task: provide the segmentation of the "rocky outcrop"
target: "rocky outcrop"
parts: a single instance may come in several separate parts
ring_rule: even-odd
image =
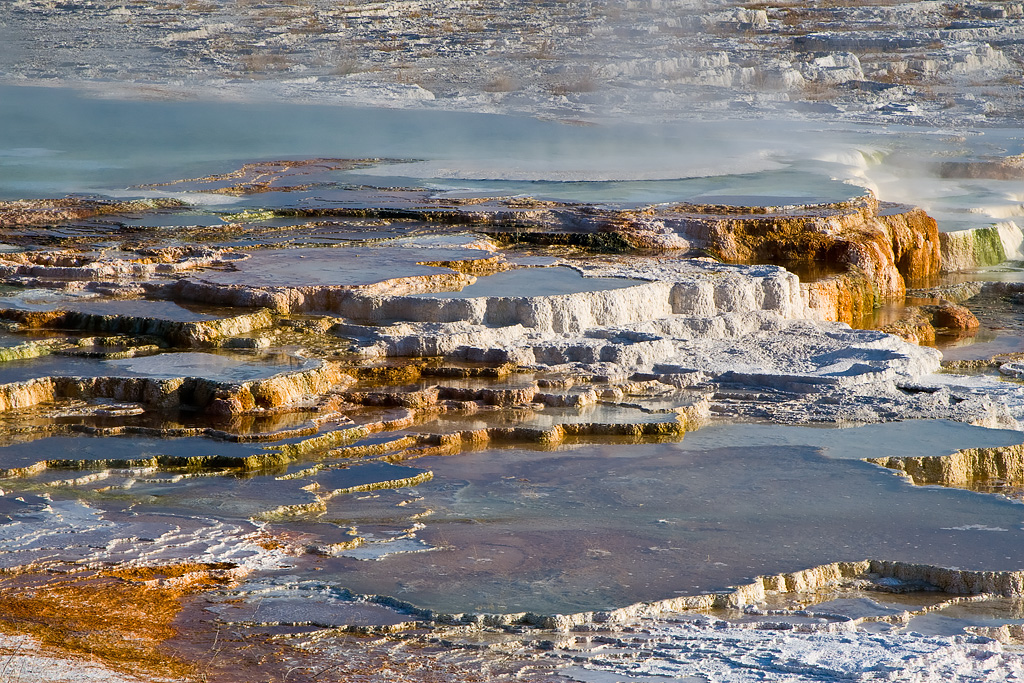
[[[997,227],[987,227],[939,233],[940,238],[943,270],[954,272],[984,266],[996,265],[1007,258]]]
[[[318,396],[332,388],[353,381],[337,362],[323,361],[316,367],[293,373],[284,373],[269,378],[234,384],[195,377],[160,379],[144,377],[47,377],[0,385],[0,413],[64,399],[108,399],[138,403],[159,409],[193,406],[210,414],[221,416],[278,409],[291,405],[304,398]]]
[[[679,438],[688,431],[693,431],[704,424],[708,417],[708,402],[705,400],[678,414],[675,418],[659,422],[625,423],[563,423],[545,429],[525,427],[497,427],[463,431],[440,435],[434,439],[435,443],[401,453],[395,458],[404,458],[432,455],[449,455],[472,449],[484,448],[491,444],[533,444],[548,447],[554,447],[567,442],[597,437],[617,437],[638,442],[653,437]]]
[[[9,320],[29,329],[57,329],[98,333],[156,337],[175,347],[202,347],[217,346],[220,341],[226,338],[272,327],[275,319],[268,309],[215,320],[181,321],[114,314],[104,315],[65,310],[35,311],[8,308],[0,310],[0,319]]]
[[[795,402],[757,406],[758,412],[783,410],[789,419],[825,419],[826,407],[838,416],[843,394],[856,387],[861,394],[870,386],[884,394],[938,367],[938,354],[877,333],[857,332],[831,322],[806,322],[806,318],[861,317],[875,303],[874,286],[867,276],[854,269],[834,278],[805,283],[781,267],[724,264],[708,258],[685,259],[631,256],[628,260],[614,257],[567,261],[585,276],[635,280],[621,288],[539,296],[425,297],[393,294],[402,277],[385,278],[364,263],[355,263],[357,275],[389,294],[370,294],[357,283],[309,285],[320,294],[304,299],[305,271],[279,267],[273,277],[298,284],[276,290],[274,296],[288,290],[280,307],[331,306],[331,318],[290,320],[261,339],[304,345],[325,356],[350,352],[369,366],[356,370],[368,380],[414,382],[423,376],[501,377],[515,369],[547,372],[599,382],[622,382],[642,374],[672,387],[728,387],[730,391],[780,391]],[[218,417],[256,414],[294,403],[300,395],[317,395],[317,387],[285,387],[282,380],[245,389],[187,380],[179,387],[109,378],[75,382],[89,385],[75,390],[43,386],[8,388],[7,409],[67,397],[120,397],[149,406],[192,404]],[[185,323],[127,316],[103,316],[63,311],[34,312],[12,309],[5,313],[19,325],[75,328],[110,334],[143,333],[180,346],[220,346],[245,341],[235,336],[272,327],[276,318],[267,310],[216,320]],[[254,272],[234,271],[222,283],[183,279],[173,284],[155,285],[164,296],[178,296],[193,286],[197,295],[240,297],[270,292]],[[335,260],[355,251],[322,248],[281,252],[310,258],[318,267],[309,279],[331,282],[349,266]],[[361,389],[354,403],[422,407],[434,404],[436,397]],[[567,407],[589,405],[594,398],[589,392],[559,393],[537,389],[517,401]],[[915,402],[930,417],[952,417],[976,408],[977,400],[955,402],[945,401]],[[444,402],[490,402],[475,390],[463,396],[450,395]],[[809,409],[806,396],[832,396]],[[431,357],[447,358],[446,368],[432,368]],[[730,402],[721,409],[734,413],[743,403]],[[460,250],[457,257],[473,260],[476,254]],[[442,277],[468,278],[460,273],[440,273]],[[406,253],[400,255],[415,265],[417,256]],[[327,330],[337,342],[322,339]]]
[[[958,451],[950,455],[940,456],[868,458],[869,462],[904,473],[917,485],[936,485],[967,488],[975,488],[981,485],[991,485],[995,483],[1010,486],[1024,486],[1024,444],[1005,447],[969,449]]]
[[[727,207],[675,207],[676,216],[666,215],[665,220],[682,236],[727,261],[769,263],[813,262],[825,264],[842,272],[808,285],[808,305],[825,319],[852,322],[859,320],[879,302],[903,299],[908,282],[922,281],[940,271],[939,233],[935,221],[920,209],[890,205],[880,205],[869,197],[857,203],[816,206],[777,212],[766,209]]]
[[[966,307],[940,298],[940,304],[916,306],[908,306],[903,309],[899,319],[880,326],[879,330],[899,337],[911,343],[935,345],[937,330],[942,330],[945,335],[955,334],[965,336],[973,335],[980,325],[979,319]]]
[[[561,388],[568,393],[554,393],[552,386],[543,391],[536,382],[517,387],[470,387],[433,386],[421,389],[397,388],[392,391],[340,391],[335,395],[346,404],[391,409],[383,417],[358,425],[336,429],[296,442],[272,447],[287,459],[351,458],[390,453],[386,459],[394,461],[426,455],[453,454],[469,448],[481,448],[492,442],[555,445],[572,439],[611,436],[638,439],[653,437],[678,437],[705,424],[710,416],[710,400],[707,392],[681,393],[671,384],[647,378],[632,381],[587,385],[569,390],[572,382]],[[641,422],[586,422],[568,418],[538,427],[529,425],[537,406],[579,409],[601,403],[630,407],[634,405],[620,403],[626,396],[670,395],[672,408],[658,411],[660,419],[646,419]],[[461,413],[471,415],[488,408],[529,408],[513,422],[526,422],[524,426],[513,425],[399,436],[379,443],[361,444],[355,442],[377,433],[404,430],[428,416]]]
[[[392,280],[366,287],[307,287],[279,288],[272,292],[255,284],[226,286],[185,280],[175,286],[172,296],[239,305],[266,304],[287,312],[317,311],[334,313],[352,321],[375,325],[397,322],[416,323],[444,323],[495,328],[519,328],[542,334],[576,334],[596,328],[631,324],[673,315],[715,316],[721,313],[768,310],[787,318],[803,317],[806,312],[797,277],[779,268],[739,268],[698,260],[647,264],[651,267],[589,267],[584,275],[645,279],[650,281],[627,287],[556,295],[526,297],[512,295],[470,298],[425,298],[401,293],[403,289],[458,289],[467,284],[461,274],[439,274],[426,281],[416,277]],[[421,345],[422,350],[407,355],[443,355],[446,351]],[[343,324],[335,328],[336,334],[350,334],[354,329]],[[449,347],[458,341],[454,337],[445,345]]]
[[[461,273],[438,272],[430,275],[391,277],[376,283],[355,286],[345,285],[318,285],[287,287],[270,287],[259,285],[259,276],[254,276],[253,282],[245,285],[227,285],[195,280],[182,280],[171,286],[150,287],[150,291],[166,298],[227,306],[250,307],[264,307],[280,314],[311,312],[343,312],[348,302],[362,295],[371,296],[375,294],[395,296],[417,293],[443,291],[457,291],[474,281],[472,277]]]
[[[352,381],[339,362],[321,361],[317,367],[293,373],[283,373],[270,378],[225,386],[219,383],[206,382],[197,387],[194,400],[211,415],[226,415],[271,410],[294,405],[304,399],[319,397],[334,388],[346,385]]]
[[[85,219],[98,216],[135,213],[167,208],[185,207],[184,201],[168,198],[122,202],[105,201],[67,197],[59,199],[0,201],[0,228],[42,225]]]
[[[768,207],[692,204],[652,207],[639,211],[579,210],[572,213],[564,209],[535,216],[531,226],[513,233],[486,226],[481,228],[507,241],[577,244],[601,250],[600,238],[621,240],[607,250],[640,249],[677,250],[702,250],[725,262],[787,265],[795,263],[815,264],[831,269],[834,274],[813,282],[805,282],[809,308],[821,319],[855,323],[882,302],[902,300],[908,286],[922,282],[938,273],[941,265],[939,234],[936,222],[921,209],[896,204],[881,204],[870,195],[845,202],[800,206]]]
[[[1015,221],[1005,220],[988,227],[981,227],[940,233],[942,260],[942,271],[947,272],[955,272],[980,267],[996,265],[1008,259],[1018,259],[1022,257],[1022,245],[1024,245],[1024,233]]]
[[[801,290],[805,297],[809,313],[818,319],[838,321],[857,326],[865,326],[862,322],[870,318],[878,302],[876,290],[873,282],[863,273],[851,272],[808,282],[801,282]]]
[[[657,263],[651,261],[648,268],[607,265],[587,268],[584,274],[597,277],[643,278],[650,281],[623,288],[558,295],[527,297],[508,296],[455,299],[407,297],[378,297],[352,296],[340,302],[336,311],[351,320],[371,324],[397,322],[446,323],[497,328],[520,327],[533,333],[577,335],[597,328],[632,325],[639,322],[677,315],[710,317],[724,313],[769,310],[787,318],[801,317],[806,314],[796,277],[780,268],[737,268],[706,261],[684,261]],[[425,350],[421,355],[439,355]],[[336,331],[345,335],[344,326]]]
[[[15,360],[23,360],[48,355],[58,350],[69,347],[71,343],[61,340],[43,340],[39,341],[31,341],[9,347],[0,348],[0,363]]]
[[[908,296],[916,298],[935,299],[945,300],[954,303],[962,303],[979,294],[984,289],[984,283],[975,281],[966,281],[939,285],[930,287],[908,290]]]
[[[771,386],[786,391],[817,393],[871,383],[886,383],[914,377],[938,368],[940,354],[933,349],[911,346],[885,334],[853,331],[842,325],[786,319],[774,312],[755,310],[725,312],[710,316],[675,314],[631,325],[591,330],[582,334],[540,335],[520,325],[498,328],[460,323],[378,325],[374,326],[340,325],[334,332],[356,340],[359,352],[369,358],[442,355],[454,360],[493,363],[515,363],[528,367],[590,373],[620,380],[637,372],[651,373],[671,384],[673,377],[699,372],[719,383]]]
[[[979,320],[967,307],[946,301],[933,306],[922,307],[930,316],[935,327],[944,328],[957,331],[974,330],[980,326]]]
[[[817,318],[857,323],[878,303],[903,298],[907,286],[932,277],[940,268],[939,234],[934,220],[918,208],[878,203],[871,195],[837,203],[774,207],[685,204],[624,210],[553,203],[523,206],[510,199],[444,209],[407,209],[425,220],[472,225],[502,241],[576,245],[603,252],[643,249],[680,252],[700,250],[732,263],[816,264],[833,272],[831,276],[804,284],[807,304]],[[480,321],[490,325],[520,324],[541,328],[549,317],[553,329],[613,324],[607,315],[592,314],[570,322],[554,305],[566,299],[550,298],[552,311],[525,311],[522,306],[490,302],[486,310],[467,300],[418,301],[414,308],[394,298],[426,292],[458,290],[473,282],[471,273],[493,272],[506,266],[490,254],[478,258],[467,252],[454,256],[426,253],[411,261],[409,249],[383,247],[354,254],[351,250],[305,249],[283,253],[204,253],[203,259],[232,260],[236,272],[203,274],[169,283],[157,281],[138,283],[150,296],[232,306],[265,307],[278,313],[331,312],[359,320],[410,320],[426,322]],[[85,263],[74,253],[14,255],[9,270],[20,277],[91,282],[97,278],[191,269],[202,263],[184,254],[161,253],[130,259]],[[637,310],[636,318],[658,314],[641,310],[666,298],[660,293],[594,293],[592,309]],[[431,265],[455,270],[366,277],[378,260],[383,273],[396,266],[389,258],[413,265]],[[310,259],[307,275],[277,269],[281,256]],[[675,308],[701,306],[701,291],[672,293]],[[612,301],[630,296],[643,297],[636,301]],[[581,302],[571,302],[573,310],[582,310]],[[338,267],[339,258],[354,264]],[[351,259],[363,255],[362,266]]]
[[[137,251],[133,258],[118,258],[106,259],[73,251],[53,252],[22,252],[0,255],[0,277],[16,282],[21,278],[32,278],[55,281],[89,281],[124,278],[143,278],[155,275],[167,275],[217,265],[222,265],[245,258],[244,254],[223,250],[195,247],[170,247],[159,249],[144,249]]]
[[[597,626],[607,628],[619,624],[630,624],[642,619],[695,610],[734,609],[763,602],[771,594],[802,593],[849,588],[887,592],[914,590],[936,590],[955,595],[991,595],[1016,598],[1024,594],[1024,571],[972,571],[909,563],[879,560],[864,560],[853,562],[838,562],[789,573],[757,577],[750,583],[722,592],[673,598],[635,604],[615,610],[559,614],[516,613],[504,614],[447,614],[419,608],[412,604],[387,596],[358,596],[345,590],[344,598],[365,600],[400,610],[416,620],[434,624],[458,626],[465,630],[481,630],[514,627],[529,627],[565,632]],[[908,617],[897,615],[896,619]]]
[[[515,369],[594,381],[593,391],[551,392],[545,387],[390,391],[362,386],[346,395],[351,406],[402,406],[426,412],[451,405],[543,405],[579,409],[604,399],[601,382],[620,383],[642,375],[676,388],[779,394],[772,404],[722,403],[723,411],[751,410],[786,415],[786,420],[835,419],[848,392],[884,396],[867,416],[897,415],[911,403],[930,417],[954,417],[978,408],[979,400],[955,400],[950,391],[928,401],[907,398],[895,388],[938,368],[938,353],[882,334],[854,331],[831,320],[861,322],[879,301],[904,291],[906,279],[932,273],[936,262],[934,223],[923,212],[862,199],[817,206],[751,207],[676,205],[630,211],[556,203],[487,200],[447,209],[441,219],[507,227],[517,225],[530,234],[614,237],[619,245],[661,245],[660,256],[596,257],[561,262],[589,276],[632,280],[621,288],[535,296],[423,297],[420,291],[460,289],[475,276],[437,270],[441,267],[485,273],[502,266],[491,250],[469,249],[480,237],[438,236],[380,246],[255,249],[228,269],[158,281],[143,279],[137,284],[155,297],[249,306],[262,303],[280,313],[327,312],[330,318],[291,320],[247,346],[297,343],[324,357],[347,353],[371,366],[358,371],[372,382],[420,381],[436,356],[444,359],[449,373],[461,366],[462,376],[500,377]],[[193,405],[219,418],[277,410],[332,384],[281,379],[233,386],[190,377],[177,380],[48,378],[36,386],[8,387],[7,409],[60,398],[121,398],[151,407]],[[83,330],[93,334],[148,335],[175,347],[244,346],[251,331],[271,329],[276,320],[269,310],[212,321],[178,322],[128,316],[105,316],[63,311],[38,312],[10,309],[2,314],[19,325]],[[805,283],[779,266],[727,264],[705,257],[686,259],[673,255],[684,246],[717,250],[730,258],[824,259],[829,276]],[[32,267],[65,267],[66,254],[37,252]],[[927,325],[899,331],[906,340],[924,342]],[[306,267],[289,267],[286,257]],[[335,343],[321,338],[328,329]]]
[[[988,282],[984,284],[983,291],[987,293],[994,293],[1003,296],[1009,297],[1016,303],[1021,303],[1024,299],[1024,282],[1004,281],[1006,282]]]
[[[430,299],[410,297],[351,297],[335,309],[353,321],[378,322],[405,321],[443,323],[459,322],[492,327],[507,327],[517,325],[540,332],[557,333],[579,333],[585,330],[658,318],[672,313],[671,301],[672,283],[650,282],[619,289],[540,297],[492,297],[468,299]]]
[[[936,337],[936,331],[930,317],[923,312],[921,308],[915,307],[908,307],[901,318],[894,322],[886,324],[878,328],[880,331],[897,336],[909,343],[934,345]]]

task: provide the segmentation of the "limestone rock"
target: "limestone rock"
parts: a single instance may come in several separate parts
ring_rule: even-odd
[[[166,319],[114,314],[104,315],[65,310],[35,311],[19,309],[0,309],[0,318],[16,322],[27,328],[51,328],[99,333],[157,337],[172,345],[186,347],[216,346],[221,339],[268,328],[273,325],[274,318],[267,309],[219,319],[195,321],[178,321]]]
[[[965,306],[949,302],[944,302],[938,305],[923,307],[931,314],[934,326],[956,330],[970,330],[977,329],[980,325],[978,318]]]
[[[869,462],[905,473],[916,485],[937,485],[969,488],[978,483],[998,481],[1011,486],[1024,486],[1024,444],[1006,447],[969,449],[961,450],[947,456],[868,458]]]
[[[957,271],[984,266],[994,265],[1005,260],[1006,254],[998,229],[994,227],[945,232],[939,234],[942,256],[942,271]]]
[[[294,404],[304,398],[319,396],[335,386],[345,385],[353,381],[336,362],[322,361],[314,367],[299,371],[241,383],[220,382],[200,377],[157,378],[143,377],[78,377],[54,376],[0,385],[0,412],[29,407],[65,398],[90,399],[111,399],[124,402],[136,402],[157,409],[175,408],[190,405],[220,416],[277,409]]]
[[[936,335],[932,321],[918,307],[910,307],[902,318],[895,322],[884,325],[879,330],[897,336],[911,343],[920,344],[934,344]]]

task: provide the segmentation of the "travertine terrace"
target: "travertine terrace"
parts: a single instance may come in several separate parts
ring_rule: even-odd
[[[1024,15],[1020,2],[534,1],[11,0],[0,4],[0,651],[4,681],[419,681],[870,680],[975,681],[1022,677],[1024,352],[1021,116]]]
[[[58,300],[44,311],[10,307],[2,315],[22,330],[73,328],[90,333],[130,335],[156,347],[268,347],[287,330],[314,329],[335,340],[335,355],[357,365],[420,357],[512,367],[517,372],[558,371],[573,383],[651,381],[678,390],[714,391],[715,386],[768,387],[791,394],[846,393],[854,386],[873,385],[879,394],[937,368],[937,353],[880,333],[855,331],[828,321],[856,322],[883,302],[901,300],[908,281],[926,280],[940,269],[935,223],[919,210],[887,206],[882,212],[871,198],[850,204],[758,209],[684,205],[608,213],[571,205],[518,208],[501,202],[420,209],[393,206],[358,211],[362,214],[404,214],[405,220],[427,220],[450,233],[447,247],[428,237],[405,242],[326,248],[229,250],[217,243],[236,229],[206,230],[206,247],[177,251],[154,245],[90,259],[67,252],[27,251],[2,258],[8,284],[107,297],[144,296],[180,302],[234,307],[219,319],[178,322],[62,307]],[[578,292],[526,296],[446,295],[492,273],[516,267],[516,254],[485,240],[458,236],[467,224],[505,245],[580,245],[597,251],[646,250],[651,256],[550,259],[544,268],[584,275]],[[138,393],[148,403],[160,403],[144,380],[132,379],[131,389],[115,384],[31,384],[8,389],[10,408],[64,396],[129,400]],[[212,412],[278,408],[277,399],[236,397],[236,391],[174,387],[184,402]],[[769,265],[731,265],[729,261],[826,263],[836,274],[804,284],[788,271]],[[278,378],[319,395],[346,377],[343,362],[338,370],[308,369],[301,380]],[[955,400],[944,409],[932,405],[932,417],[952,416],[964,410]],[[302,262],[305,270],[278,269],[285,256]],[[715,361],[723,353],[744,355],[744,363]],[[290,322],[290,316],[318,315],[316,324]],[[335,211],[324,211],[308,218],[343,220]],[[908,415],[922,408],[906,397]],[[243,394],[263,397],[267,390],[253,388]],[[717,255],[724,263],[707,257],[685,258],[700,253]],[[753,351],[767,345],[775,350],[769,355]],[[52,340],[33,348],[52,349]]]
[[[9,81],[55,79],[144,86],[159,97],[208,87],[235,97],[254,82],[292,98],[528,113],[585,118],[620,114],[671,117],[681,108],[712,114],[774,111],[805,116],[846,115],[853,118],[925,121],[994,121],[1014,117],[1019,104],[1024,16],[1019,2],[738,3],[685,0],[629,2],[502,3],[492,2],[334,2],[330,0],[303,0],[285,5],[250,1],[158,2],[15,0],[0,10],[0,32],[6,47],[0,60],[0,75]]]
[[[0,305],[6,336],[0,403],[7,457],[1,474],[14,486],[44,492],[20,498],[11,515],[41,514],[52,491],[112,492],[249,478],[265,481],[265,495],[232,493],[248,521],[198,520],[181,544],[166,533],[136,557],[130,546],[108,553],[135,527],[109,509],[66,500],[52,521],[54,540],[5,557],[9,571],[64,567],[183,566],[195,587],[167,598],[184,605],[205,592],[287,567],[364,556],[430,550],[416,506],[388,537],[372,523],[308,526],[355,496],[384,496],[429,485],[435,473],[415,463],[512,447],[554,452],[584,444],[668,444],[714,420],[742,418],[801,424],[924,418],[1017,428],[1023,405],[1007,392],[978,393],[970,384],[925,387],[939,366],[940,352],[879,331],[850,328],[882,303],[902,301],[909,284],[930,281],[942,268],[935,222],[922,211],[862,197],[847,202],[770,207],[676,204],[625,209],[499,197],[476,201],[434,199],[408,188],[378,205],[239,213],[220,226],[185,226],[142,233],[127,229],[127,221],[168,222],[187,207],[168,203],[18,202],[4,213],[9,250],[0,259],[7,294]],[[690,609],[730,609],[797,591],[858,590],[899,582],[955,594],[1017,597],[1018,571],[955,571],[883,558],[852,564],[829,564],[720,591],[599,611],[452,613],[396,598],[343,592],[344,609],[379,610],[379,625],[362,626],[341,614],[324,622],[348,632],[395,633],[429,624],[432,633],[490,633],[527,628],[543,633],[597,630],[608,633]],[[243,196],[258,195],[251,174],[275,169],[269,187],[288,193],[311,191],[288,175],[315,166],[352,167],[337,161],[266,162],[220,178],[183,181],[202,188],[214,182]],[[396,224],[412,236],[358,238],[358,232]],[[993,460],[982,458],[974,475],[941,479],[945,485],[966,486]],[[772,261],[824,270],[805,281]],[[188,669],[188,661],[155,659],[144,670]],[[262,599],[262,587],[241,590],[241,604]],[[56,546],[61,534],[80,534],[84,543]],[[926,311],[939,326],[945,304]],[[105,661],[124,669],[124,658],[110,654]]]

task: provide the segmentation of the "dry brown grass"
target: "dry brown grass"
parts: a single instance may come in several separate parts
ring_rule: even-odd
[[[407,62],[404,62],[394,65],[394,82],[402,84],[418,84],[423,78],[422,72],[412,64]]]
[[[807,0],[790,0],[776,3],[770,2],[755,2],[742,5],[743,8],[752,10],[761,9],[767,10],[796,8],[801,9],[811,9],[818,8],[829,9],[849,7],[895,6],[903,0],[829,0],[814,2]]]
[[[103,572],[104,576],[115,578],[138,583],[173,582],[180,588],[185,584],[192,590],[223,585],[227,580],[215,572],[233,569],[235,565],[228,563],[185,563],[174,565],[131,567],[123,567]],[[185,582],[173,580],[189,579]]]
[[[220,8],[216,3],[208,2],[203,2],[200,0],[187,0],[184,6],[184,9],[189,12],[204,13],[210,13],[215,12]]]
[[[403,52],[408,50],[409,46],[406,41],[395,38],[382,42],[377,48],[378,51],[387,53],[398,52]]]
[[[836,97],[838,92],[837,88],[834,84],[830,84],[815,80],[805,80],[801,90],[801,94],[804,99],[810,101],[828,101]]]
[[[289,27],[288,32],[301,35],[319,35],[327,32],[328,28],[321,18],[315,15],[306,17],[297,25]]]
[[[560,80],[548,86],[547,89],[552,95],[561,96],[593,92],[598,90],[599,85],[597,79],[589,74],[580,74],[580,75]]]
[[[256,74],[270,72],[278,72],[287,70],[292,66],[293,62],[288,56],[279,54],[269,53],[253,53],[242,57],[240,61],[243,69],[248,73]]]
[[[555,49],[553,41],[549,40],[543,40],[537,44],[534,48],[530,50],[524,55],[526,58],[535,59],[547,60],[555,58]]]
[[[340,57],[335,60],[334,64],[330,70],[330,74],[338,76],[344,76],[358,73],[365,71],[365,67],[356,57]]]
[[[515,79],[505,75],[499,75],[483,87],[484,92],[500,93],[498,92],[511,92],[519,89],[520,85]]]

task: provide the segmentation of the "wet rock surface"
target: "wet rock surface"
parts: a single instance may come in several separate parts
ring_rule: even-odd
[[[973,330],[980,326],[978,318],[965,306],[945,302],[932,309],[928,310],[936,327],[942,327],[954,330]]]
[[[71,96],[63,88],[1,87],[0,190],[0,469],[1,616],[6,673],[23,680],[622,680],[995,679],[1021,674],[1020,421],[1024,416],[1019,267],[1004,260],[1021,257],[1019,106],[1022,12],[1015,3],[740,6],[730,2],[543,3],[521,8],[444,3],[58,2],[19,0],[0,6],[0,81],[25,85],[72,83],[93,95],[147,97],[148,102]],[[381,104],[409,112],[286,105],[281,102]],[[485,119],[451,112],[525,112],[545,120]],[[672,124],[639,132],[608,118]],[[103,664],[61,668],[80,652]],[[500,127],[499,145],[480,131]]]
[[[666,449],[710,422],[737,416],[797,423],[932,417],[1014,427],[1022,408],[957,386],[909,392],[938,368],[939,352],[891,336],[820,319],[798,277],[778,266],[726,264],[703,257],[583,255],[557,248],[527,252],[444,231],[384,248],[365,241],[329,248],[224,250],[216,271],[168,268],[154,285],[145,269],[118,269],[115,297],[95,291],[92,271],[36,272],[27,294],[2,311],[10,334],[33,340],[13,345],[0,375],[35,371],[43,376],[0,385],[4,398],[4,459],[9,568],[220,563],[199,595],[211,603],[200,623],[230,623],[269,649],[264,629],[290,633],[276,657],[333,657],[339,633],[378,633],[381,656],[400,658],[395,646],[445,647],[431,667],[456,671],[492,651],[471,642],[505,642],[517,652],[500,670],[540,679],[572,658],[574,679],[610,665],[589,644],[648,627],[661,634],[679,610],[734,608],[826,584],[845,596],[870,581],[956,593],[1017,596],[1017,572],[983,559],[973,571],[939,570],[945,560],[903,548],[903,541],[877,532],[851,553],[914,558],[925,564],[874,563],[828,566],[834,551],[807,541],[763,567],[792,567],[796,574],[744,583],[755,572],[718,553],[711,527],[741,522],[683,520],[680,507],[650,510],[649,529],[629,523],[637,548],[623,543],[624,532],[566,520],[602,500],[619,502],[585,519],[624,518],[618,507],[665,473],[664,456],[651,452],[631,475],[649,483],[595,491],[618,474],[559,474],[555,462],[597,465],[596,455],[564,457],[602,443]],[[777,619],[807,622],[808,632],[867,634],[869,621],[786,610],[763,621],[691,625],[697,636],[724,628],[752,634]],[[512,273],[572,269],[571,291],[562,292],[561,275],[524,294],[469,284],[510,267]],[[185,306],[211,293],[222,308],[160,318],[169,301]],[[665,600],[680,584],[664,572],[686,566],[689,596]],[[614,558],[629,558],[632,575],[606,581]],[[65,251],[50,256],[40,249],[32,263],[83,262]],[[111,504],[125,496],[154,507],[152,513]],[[790,465],[813,481],[810,451]],[[941,653],[956,651],[956,642],[914,641]],[[321,265],[310,271],[281,267],[309,256]],[[985,519],[990,528],[1008,528],[997,505]],[[569,533],[544,528],[546,509]],[[186,510],[192,523],[160,531]],[[920,529],[921,533],[955,536],[973,531]],[[579,547],[579,560],[566,565],[563,549]],[[150,299],[123,299],[138,286]],[[365,572],[366,563],[381,563],[386,573]],[[507,581],[498,598],[485,586]],[[973,556],[986,558],[982,534]],[[89,297],[68,296],[81,283]],[[709,454],[723,464],[736,453]],[[315,569],[335,577],[318,584]],[[494,476],[499,461],[511,474]],[[277,267],[287,281],[267,277]]]
[[[1017,533],[1010,504],[987,501],[961,520],[958,494],[917,503],[920,494],[898,479],[824,458],[806,441],[676,453],[694,435],[725,420],[756,419],[777,424],[883,423],[922,417],[1017,429],[1024,410],[1017,385],[979,391],[975,378],[936,374],[941,357],[926,332],[954,327],[940,312],[971,315],[965,306],[938,299],[961,291],[969,307],[982,287],[943,286],[895,333],[851,328],[840,321],[902,296],[907,283],[935,275],[939,256],[933,223],[921,212],[870,203],[779,209],[689,205],[630,210],[503,198],[452,202],[440,209],[412,209],[418,193],[359,212],[401,216],[399,234],[366,233],[373,216],[278,215],[272,211],[221,226],[166,228],[115,249],[94,247],[116,235],[126,217],[108,217],[106,227],[76,220],[32,229],[61,232],[60,250],[37,232],[13,233],[20,250],[0,256],[8,269],[1,316],[10,339],[0,363],[5,557],[9,569],[43,575],[70,567],[218,566],[189,573],[198,587],[174,599],[202,633],[220,623],[237,630],[276,661],[304,664],[336,656],[340,634],[376,634],[348,667],[372,653],[410,667],[399,650],[409,645],[432,653],[431,670],[455,673],[511,651],[498,673],[542,680],[556,670],[586,681],[591,670],[648,675],[659,657],[645,650],[649,636],[666,646],[724,631],[746,637],[787,622],[794,634],[843,633],[865,645],[885,623],[886,643],[956,658],[975,621],[951,627],[961,640],[904,634],[931,607],[883,608],[879,620],[788,607],[760,618],[756,612],[793,591],[830,592],[839,601],[868,588],[946,595],[937,611],[961,604],[956,596],[1014,599],[1019,595],[1019,565],[987,539]],[[1014,446],[981,449],[969,464],[925,465],[915,460],[877,462],[895,468],[971,472],[927,482],[1015,495]],[[771,521],[763,509],[786,509],[792,499],[833,501],[856,490],[858,503],[881,493],[906,514],[868,521],[866,508],[833,506],[809,518]],[[782,266],[737,261],[793,262],[810,240],[826,240],[804,263],[825,262],[825,276],[802,279]],[[935,539],[928,548],[966,547],[975,566],[958,556],[912,547],[907,535]],[[1005,617],[977,625],[1012,645],[1015,622]],[[593,644],[615,640],[635,663],[623,669]],[[747,610],[742,618],[692,617],[692,610]],[[990,665],[1015,666],[1000,645],[988,644]],[[699,239],[736,263],[692,254]],[[630,227],[642,215],[673,228]],[[740,659],[757,649],[758,635],[733,653]],[[805,635],[794,635],[785,645],[802,651]],[[199,243],[186,249],[169,244],[186,237]],[[959,464],[969,450],[939,459]],[[849,539],[839,531],[862,519]]]

